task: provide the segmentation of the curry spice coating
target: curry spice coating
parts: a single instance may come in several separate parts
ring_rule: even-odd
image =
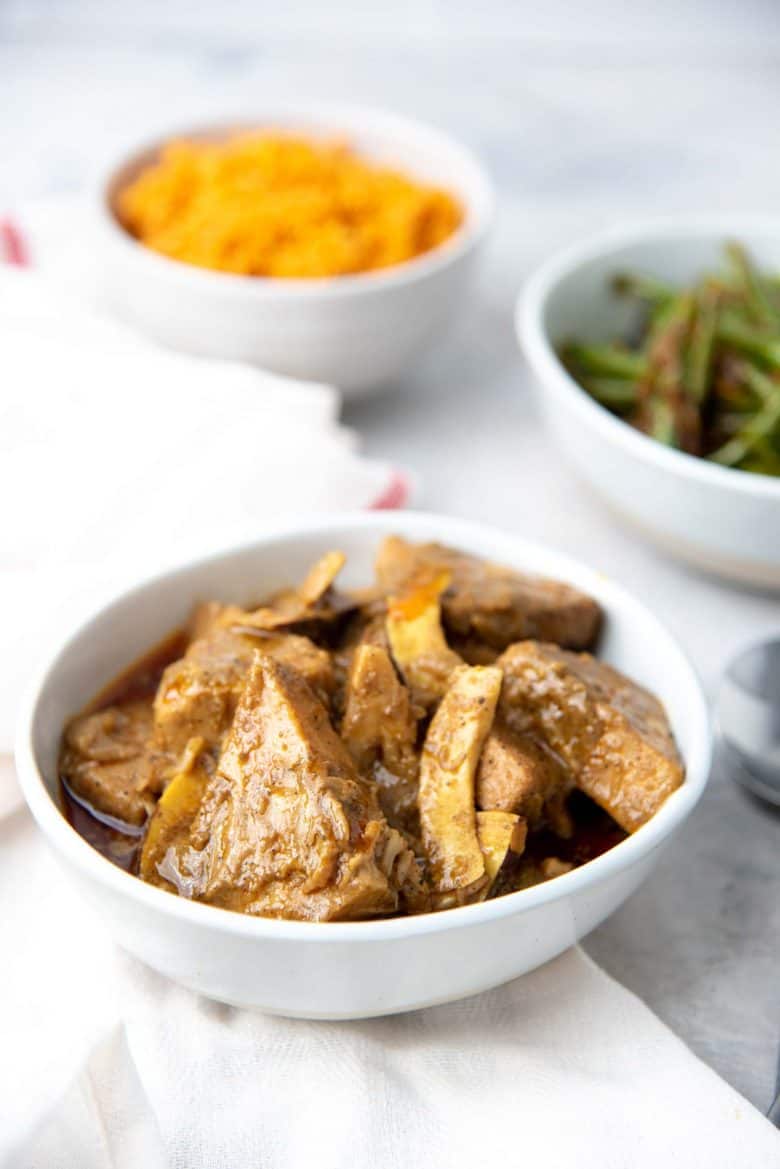
[[[644,826],[685,778],[664,708],[647,690],[583,650],[594,645],[602,615],[595,601],[567,584],[529,576],[449,548],[388,537],[378,550],[376,583],[354,590],[339,586],[345,556],[334,550],[320,557],[300,584],[278,590],[245,607],[212,601],[196,605],[188,626],[152,670],[153,652],[64,728],[59,761],[66,805],[90,821],[86,839],[100,847],[101,831],[131,842],[127,848],[106,842],[106,856],[133,856],[138,877],[176,895],[246,914],[319,922],[353,920],[441,910],[509,893],[565,874]]]

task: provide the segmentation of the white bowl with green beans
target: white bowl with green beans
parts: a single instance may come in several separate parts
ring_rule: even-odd
[[[667,550],[690,563],[734,580],[780,590],[780,218],[699,218],[688,221],[655,221],[614,229],[552,257],[528,281],[517,303],[517,336],[533,370],[543,412],[552,431],[574,464],[613,508]]]

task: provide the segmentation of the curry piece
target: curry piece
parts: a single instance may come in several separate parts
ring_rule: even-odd
[[[388,599],[386,630],[393,657],[416,702],[426,709],[433,707],[446,691],[453,672],[463,664],[461,659],[448,645],[441,625],[440,596],[449,583],[449,574],[445,572],[433,573],[424,572],[407,581],[404,590]]]
[[[174,837],[150,878],[188,897],[247,913],[306,920],[354,919],[396,912],[402,901],[402,890],[420,890],[417,861],[405,841],[382,817],[374,787],[359,776],[350,755],[330,725],[328,714],[299,673],[269,657],[256,654],[213,778],[208,779],[197,814],[190,822],[190,802],[184,799],[183,815],[190,823],[182,839]]]
[[[153,726],[151,700],[137,699],[74,718],[66,727],[60,761],[60,773],[75,795],[103,815],[136,826],[143,825],[153,804],[147,791],[157,760],[148,749]]]
[[[570,773],[547,747],[530,736],[514,733],[501,718],[497,718],[490,732],[481,754],[476,782],[476,802],[479,809],[518,813],[535,829],[547,823],[558,835],[565,837],[571,835],[572,827],[566,808],[566,799],[573,785]]]
[[[332,587],[337,576],[345,562],[344,554],[338,551],[329,551],[311,567],[300,587],[280,590],[264,605],[253,611],[244,613],[240,622],[242,626],[268,631],[295,626],[302,626],[332,621],[355,607],[356,602],[345,594],[338,594]]]
[[[463,641],[468,661],[483,660],[491,648],[499,652],[520,639],[535,638],[575,649],[588,649],[595,643],[601,621],[601,609],[592,598],[565,583],[528,575],[484,561],[436,543],[414,545],[397,536],[385,538],[379,550],[376,566],[378,580],[389,592],[396,592],[421,571],[450,574],[450,582],[442,597],[442,609],[445,628],[452,637]]]
[[[172,760],[181,756],[191,739],[198,736],[208,750],[217,750],[230,724],[253,658],[254,646],[250,639],[226,629],[215,628],[189,646],[184,657],[168,666],[163,674],[154,702],[155,740],[159,749],[168,753]]]
[[[295,669],[305,679],[321,702],[327,706],[332,698],[335,686],[335,675],[330,654],[306,636],[285,632],[266,633],[260,630],[245,631],[237,629],[233,631],[239,633],[247,639],[255,650],[272,658],[276,661]]]
[[[491,886],[495,881],[510,851],[518,856],[523,853],[527,832],[527,824],[520,816],[500,811],[478,811],[476,815],[477,836],[484,860],[486,873]]]
[[[333,673],[329,655],[306,637],[283,632],[241,631],[233,627],[240,619],[242,611],[231,607],[218,614],[213,612],[205,634],[190,645],[183,658],[167,667],[160,683],[154,705],[156,746],[173,760],[178,760],[192,738],[203,739],[204,749],[216,755],[229,728],[255,654],[259,651],[298,670],[322,699],[326,699],[333,685]],[[200,628],[204,628],[205,616],[201,610]]]
[[[553,855],[542,860],[539,867],[543,880],[549,880],[564,875],[573,870],[574,866],[572,862],[564,861]]]
[[[480,752],[491,725],[502,682],[501,671],[493,667],[462,667],[456,674],[433,718],[424,743],[420,772],[419,805],[423,845],[428,857],[435,890],[440,893],[456,893],[463,901],[478,895],[487,883],[486,867],[477,833],[474,782]]]
[[[575,784],[595,801],[624,829],[631,833],[643,825],[683,781],[683,770],[663,708],[655,697],[617,671],[587,654],[574,654],[551,645],[528,641],[510,647],[497,662],[505,675],[500,708],[502,718],[515,734],[532,736],[551,749],[569,771]]]
[[[245,612],[242,608],[236,605],[223,604],[216,601],[207,601],[196,604],[192,610],[187,625],[188,640],[185,649],[194,643],[207,637],[218,629],[227,628],[236,625]]]
[[[348,615],[336,644],[332,646],[331,659],[334,676],[334,685],[330,706],[336,721],[343,719],[346,705],[348,680],[354,657],[359,648],[364,645],[377,646],[390,653],[390,648],[386,630],[386,600],[372,595],[366,597],[355,611]]]
[[[377,783],[380,803],[390,825],[416,834],[418,830],[417,800],[419,761],[416,745],[418,728],[408,691],[398,677],[388,654],[382,647],[371,644],[361,644],[353,655],[346,693],[346,706],[340,733],[361,774],[373,776]]]
[[[148,823],[140,856],[139,875],[148,882],[157,884],[166,871],[166,859],[170,849],[174,857],[178,846],[186,845],[191,826],[200,808],[210,775],[203,766],[202,752],[205,745],[203,739],[196,737],[189,742],[182,758],[180,766],[170,780],[157,803]]]

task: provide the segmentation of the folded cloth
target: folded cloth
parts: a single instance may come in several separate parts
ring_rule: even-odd
[[[237,364],[200,359],[164,351],[67,297],[55,281],[7,264],[0,267],[0,496],[4,501],[0,550],[0,752],[11,750],[17,696],[32,665],[62,632],[102,595],[192,555],[206,554],[255,538],[268,520],[303,511],[402,505],[408,495],[404,478],[393,467],[361,456],[357,436],[339,424],[340,395],[332,387],[298,382]]]
[[[115,950],[87,908],[74,898],[24,811],[0,824],[0,886],[3,890],[3,993],[0,997],[0,1164],[6,1169],[220,1169],[231,1167],[362,1169],[464,1169],[542,1165],[547,1169],[769,1169],[780,1164],[780,1137],[764,1118],[695,1057],[646,1007],[574,949],[529,976],[470,1000],[392,1018],[348,1023],[320,1023],[281,1019],[207,1002]]]

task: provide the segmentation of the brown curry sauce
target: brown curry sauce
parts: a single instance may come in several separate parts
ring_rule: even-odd
[[[523,884],[522,868],[551,856],[578,867],[609,850],[628,836],[608,814],[581,792],[574,791],[570,797],[573,805],[575,829],[571,839],[562,839],[547,829],[530,834],[517,878],[517,888]],[[92,699],[85,709],[95,711],[136,699],[154,697],[166,666],[180,657],[187,645],[188,634],[178,628],[117,676]],[[61,803],[66,819],[79,834],[102,855],[123,870],[131,873],[135,871],[144,829],[128,825],[123,832],[76,797],[60,777]]]
[[[95,695],[85,708],[85,712],[96,712],[113,705],[140,699],[153,700],[166,666],[181,657],[188,642],[188,635],[183,629],[176,629],[124,670]],[[86,802],[75,795],[60,775],[60,796],[62,809],[68,822],[98,852],[127,873],[135,871],[139,846],[142,842],[144,829],[129,825],[123,830],[88,806]]]

